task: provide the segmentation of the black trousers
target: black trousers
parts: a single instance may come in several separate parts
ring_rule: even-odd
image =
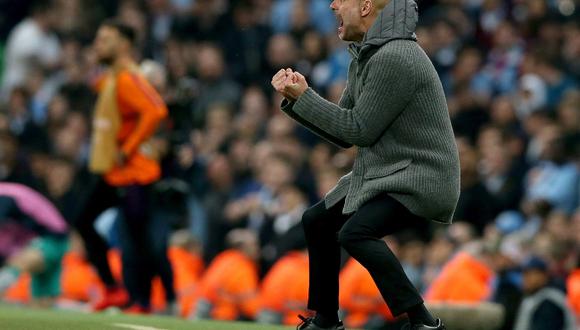
[[[427,226],[426,220],[413,214],[397,201],[386,194],[381,194],[366,203],[351,215],[342,215],[344,200],[327,210],[323,200],[305,211],[302,221],[305,233],[309,254],[309,291],[308,308],[320,312],[335,313],[338,309],[340,258],[341,246],[354,258],[368,270],[393,315],[398,316],[414,306],[423,303],[423,299],[407,277],[400,263],[382,238],[407,228],[415,228],[421,225]]]
[[[94,224],[97,218],[102,212],[111,207],[119,207],[122,214],[122,218],[118,227],[118,231],[122,256],[123,272],[123,279],[132,301],[148,308],[151,291],[151,281],[154,275],[159,275],[163,283],[168,301],[175,301],[175,295],[173,285],[173,273],[167,255],[168,227],[162,219],[151,217],[151,194],[149,186],[134,185],[120,188],[108,185],[102,178],[93,177],[92,188],[75,223],[75,227],[84,241],[88,258],[97,271],[102,281],[109,287],[117,285],[108,264],[107,253],[109,247],[102,237],[95,231]]]

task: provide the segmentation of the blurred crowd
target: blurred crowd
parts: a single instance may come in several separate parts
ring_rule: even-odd
[[[77,199],[88,179],[86,167],[95,97],[90,85],[100,69],[90,45],[102,20],[115,17],[139,31],[136,52],[142,71],[168,104],[169,118],[155,135],[154,143],[162,161],[163,178],[155,187],[155,209],[173,228],[172,246],[191,255],[172,259],[175,275],[193,266],[191,281],[199,284],[193,309],[181,306],[183,316],[294,323],[285,313],[305,310],[307,259],[300,221],[303,210],[321,198],[351,168],[357,148],[338,150],[279,112],[280,98],[269,86],[273,73],[288,66],[304,74],[314,88],[332,102],[338,102],[343,90],[350,56],[336,34],[336,20],[326,0],[53,0],[49,6],[35,6],[28,0],[0,2],[0,181],[23,183],[49,198],[68,221],[79,213]],[[580,311],[580,4],[577,0],[419,0],[418,41],[433,62],[443,83],[459,149],[461,165],[461,197],[451,227],[425,223],[425,227],[384,239],[398,255],[407,274],[430,302],[497,302],[506,308],[505,330],[513,327],[521,301],[544,286],[561,290],[578,317]],[[380,324],[393,320],[372,284],[366,285],[368,274],[359,271],[360,265],[345,259],[344,278],[348,295],[340,299],[351,325]],[[253,300],[238,304],[222,297],[223,308],[215,310],[218,288],[242,296],[261,289],[261,303]],[[115,247],[115,212],[102,215],[99,229]],[[289,300],[279,301],[286,286]],[[356,294],[368,300],[357,305]],[[71,244],[70,250],[82,250],[79,244]]]

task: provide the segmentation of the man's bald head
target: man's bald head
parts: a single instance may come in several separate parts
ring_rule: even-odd
[[[364,2],[370,2],[372,5],[374,10],[378,12],[379,12],[387,5],[390,0],[358,0],[359,4],[362,6]]]
[[[388,4],[390,0],[333,0],[330,7],[335,13],[339,23],[338,34],[341,39],[347,41],[361,41],[365,34],[384,8]]]

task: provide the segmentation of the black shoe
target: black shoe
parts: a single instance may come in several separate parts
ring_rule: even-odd
[[[429,326],[421,324],[408,324],[402,329],[406,330],[446,330],[446,328],[442,322],[440,318],[436,320],[436,325],[434,326]]]
[[[324,328],[319,326],[314,323],[314,317],[309,317],[307,318],[301,315],[297,316],[300,318],[302,322],[298,325],[296,329],[299,330],[345,330],[345,328],[342,321],[340,321],[336,324],[330,327],[324,327]]]

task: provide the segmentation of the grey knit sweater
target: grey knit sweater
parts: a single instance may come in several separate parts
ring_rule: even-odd
[[[327,209],[346,197],[343,214],[353,213],[364,203],[378,194],[385,192],[400,202],[416,215],[439,222],[450,223],[459,197],[459,159],[442,86],[433,65],[416,41],[414,32],[417,19],[417,6],[413,0],[392,0],[381,13],[360,44],[352,44],[350,48],[353,58],[349,67],[347,86],[338,105],[325,100],[310,88],[293,103],[283,102],[282,110],[297,121],[333,143],[343,147],[357,146],[358,150],[352,171],[340,179],[337,185],[324,197]]]

